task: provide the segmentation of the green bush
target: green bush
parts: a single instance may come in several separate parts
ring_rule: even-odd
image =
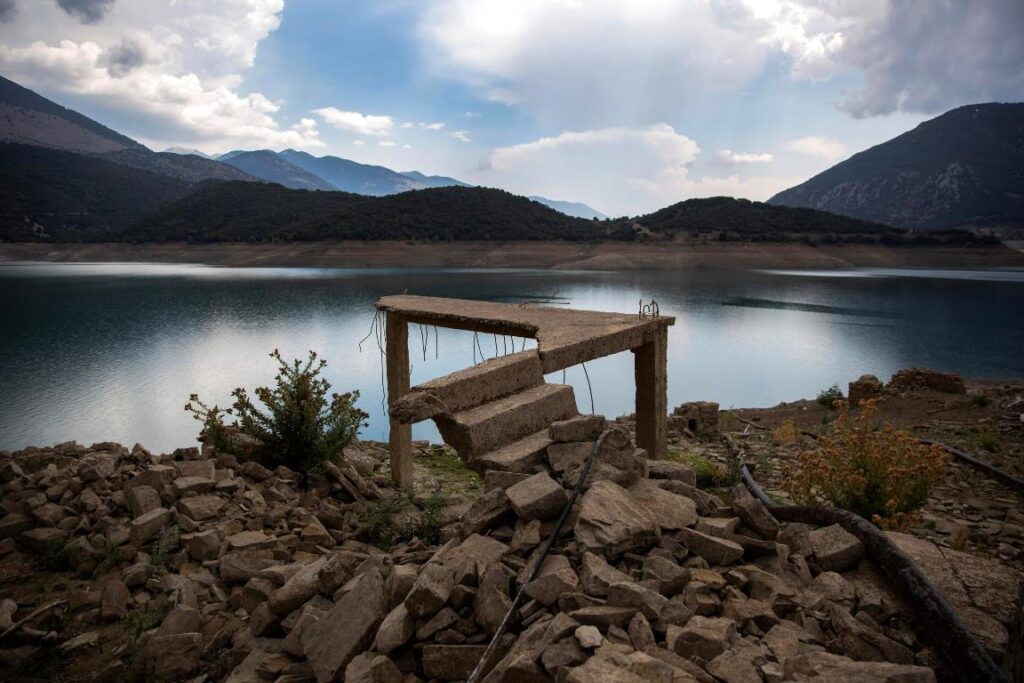
[[[331,386],[320,374],[326,363],[311,350],[305,362],[297,359],[288,364],[276,348],[270,355],[279,363],[274,387],[258,387],[252,392],[266,410],[262,410],[252,401],[246,389],[238,388],[231,393],[235,400],[232,408],[224,410],[215,405],[211,408],[192,395],[184,408],[203,424],[203,433],[210,445],[242,456],[230,437],[233,430],[258,441],[262,451],[273,461],[309,474],[316,472],[324,462],[333,460],[365,424],[367,414],[354,406],[360,395],[358,391],[341,394],[329,393]],[[237,421],[231,425],[224,425],[224,415],[237,415]]]
[[[988,396],[984,393],[971,393],[970,400],[971,404],[977,407],[986,407],[990,404],[990,400]]]
[[[832,386],[819,392],[816,401],[821,405],[826,408],[831,410],[835,409],[835,405],[836,401],[843,400],[844,396],[838,384],[833,384]]]

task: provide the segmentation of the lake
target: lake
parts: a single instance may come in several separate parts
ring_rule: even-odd
[[[338,391],[360,389],[360,406],[371,415],[363,438],[385,440],[381,358],[373,336],[358,348],[372,325],[375,299],[384,294],[408,293],[514,302],[543,300],[572,308],[635,312],[640,301],[657,300],[662,314],[678,317],[669,337],[669,403],[711,399],[726,407],[753,407],[815,396],[821,389],[871,372],[886,380],[898,368],[916,365],[982,378],[1024,378],[1024,270],[952,271],[931,270],[779,271],[705,270],[635,272],[431,269],[228,268],[193,265],[0,263],[0,358],[0,450],[76,439],[84,443],[112,440],[162,451],[193,444],[199,425],[182,409],[190,394],[227,406],[231,388],[270,383],[275,372],[269,352],[277,347],[288,357],[300,357],[313,348],[328,360],[327,376]],[[471,365],[482,351],[489,357],[508,350],[508,338],[411,327],[410,342],[413,384]],[[632,355],[627,353],[586,364],[596,412],[614,416],[633,411]],[[574,385],[580,411],[590,412],[590,393],[583,367],[568,369],[564,380]],[[437,438],[431,422],[414,427],[414,438]]]

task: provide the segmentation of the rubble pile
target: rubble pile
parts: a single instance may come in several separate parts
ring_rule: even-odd
[[[93,680],[124,680],[130,673],[151,680],[196,680],[375,683],[466,680],[510,611],[516,591],[525,590],[482,680],[490,683],[616,681],[731,683],[791,681],[934,681],[935,657],[917,638],[906,621],[907,608],[866,559],[860,542],[838,526],[815,529],[796,524],[783,526],[740,485],[728,492],[729,504],[695,486],[694,472],[677,462],[648,460],[622,427],[610,427],[600,416],[580,416],[552,424],[543,456],[482,472],[487,489],[460,516],[438,548],[413,539],[384,551],[357,540],[362,513],[393,493],[374,477],[375,460],[351,448],[318,485],[303,490],[299,474],[192,448],[161,456],[112,444],[31,449],[6,457],[0,467],[5,515],[0,520],[0,564],[60,546],[74,572],[95,575],[89,590],[75,597],[72,621],[81,633],[63,645],[70,654],[99,648],[105,665],[92,672]],[[555,544],[532,581],[526,582],[600,434],[605,433],[595,461]],[[155,616],[133,647],[111,637],[106,625],[124,623],[143,611]],[[4,602],[0,618],[13,623],[33,608]],[[0,652],[13,657],[23,645],[0,641]]]

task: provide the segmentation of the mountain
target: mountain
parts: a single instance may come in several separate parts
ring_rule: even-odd
[[[146,215],[183,197],[192,191],[192,185],[180,180],[132,168],[94,156],[43,147],[6,143],[0,145],[0,240],[24,240],[77,241],[110,237],[142,219]]]
[[[377,197],[339,192],[302,192],[275,185],[230,182],[206,184],[193,193],[143,219],[121,236],[130,241],[248,241],[338,239],[369,240],[584,240],[600,238],[602,230],[592,222],[569,217],[530,200],[498,189],[447,187]]]
[[[570,216],[587,219],[597,219],[602,220],[607,218],[606,215],[583,203],[554,200],[539,196],[529,196],[529,199],[539,202],[553,209]]]
[[[213,159],[211,155],[206,154],[199,150],[192,148],[188,148],[176,146],[163,150],[164,153],[169,153],[183,155],[192,155],[202,157],[202,158]]]
[[[51,101],[5,78],[0,77],[0,141],[102,156],[108,161],[190,182],[197,182],[210,179],[229,180],[253,180],[251,176],[218,162],[196,156],[187,157],[175,154],[155,153],[143,145],[81,114]]]
[[[278,153],[281,158],[321,178],[331,184],[334,188],[342,191],[375,196],[387,195],[414,189],[421,189],[425,186],[408,177],[382,166],[363,164],[334,156],[316,157],[305,152],[289,149]]]
[[[34,145],[87,153],[101,153],[130,148],[138,148],[142,145],[72,110],[57,104],[14,82],[0,76],[0,139],[14,143]]]
[[[454,178],[444,176],[434,175],[429,176],[417,171],[400,172],[405,176],[420,184],[424,187],[447,187],[451,186],[472,187],[472,185]]]
[[[797,186],[776,194],[768,202],[778,205],[815,208],[849,216],[917,230],[970,226],[1024,226],[1024,103],[1006,104],[991,103],[960,107],[921,124],[907,133],[855,155]]]
[[[286,160],[279,154],[269,150],[259,150],[257,151],[235,151],[219,156],[218,161],[236,168],[253,177],[278,184],[291,189],[314,190],[336,190],[334,186],[320,177]]]

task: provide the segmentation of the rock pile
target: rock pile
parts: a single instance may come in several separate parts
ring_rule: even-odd
[[[207,675],[210,680],[373,683],[466,680],[522,590],[526,596],[515,609],[484,679],[490,683],[533,681],[685,681],[740,683],[763,681],[934,681],[933,657],[905,622],[906,607],[871,567],[858,540],[837,526],[818,529],[780,523],[741,486],[731,490],[729,506],[696,487],[692,470],[671,461],[650,462],[621,427],[607,432],[584,487],[553,548],[532,580],[526,581],[570,496],[584,462],[607,425],[601,417],[585,416],[554,423],[548,432],[552,443],[527,471],[486,470],[486,491],[465,511],[443,545],[430,549],[416,539],[384,551],[354,540],[367,504],[390,493],[372,479],[373,460],[354,452],[328,471],[323,485],[303,491],[298,474],[186,448],[164,457],[105,443],[86,448],[72,444],[14,454],[0,468],[5,515],[0,520],[0,562],[61,545],[72,568],[101,576],[80,600],[75,618],[83,627],[71,650],[96,647],[104,627],[144,611],[155,616],[136,647],[107,648],[98,680],[123,680],[131,670],[150,680],[178,680]],[[0,613],[16,620],[23,611],[8,604]]]

